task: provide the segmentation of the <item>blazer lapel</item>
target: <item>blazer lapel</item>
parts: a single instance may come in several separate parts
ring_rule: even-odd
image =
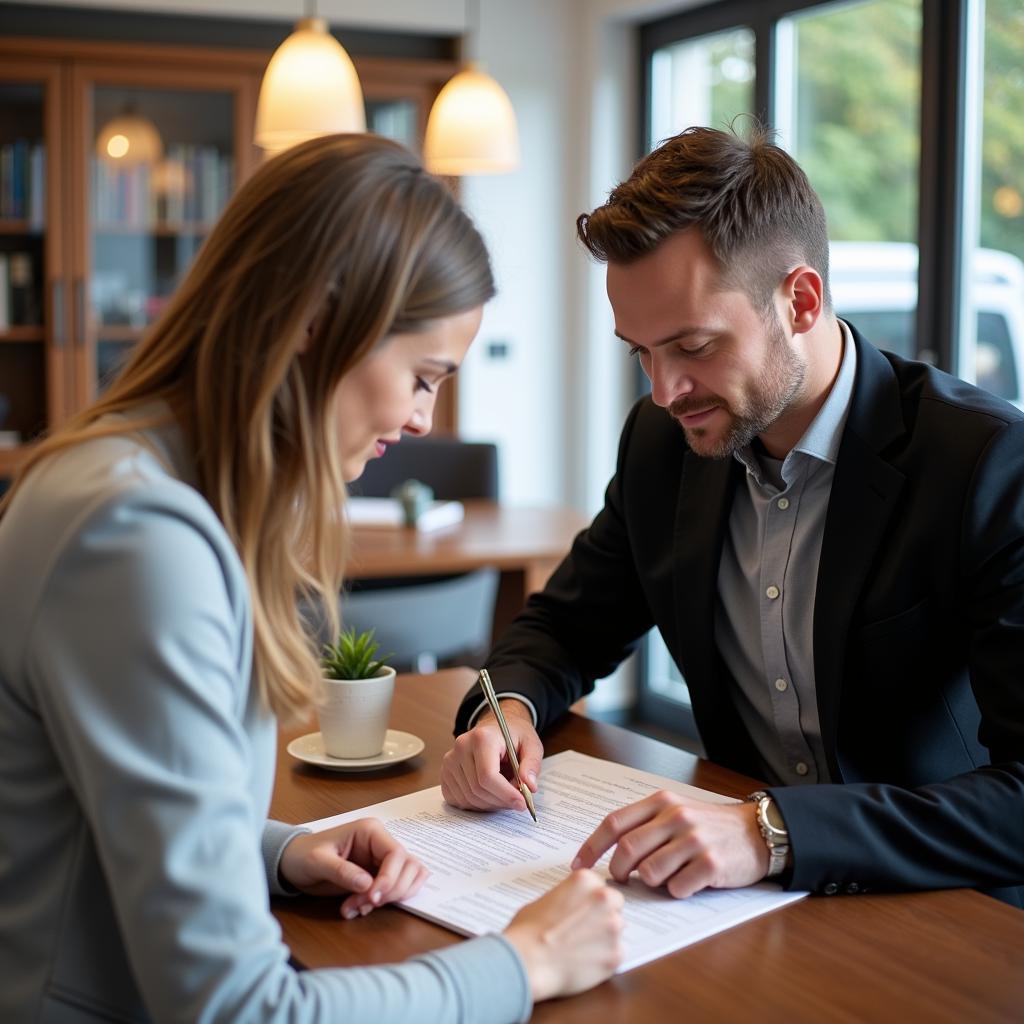
[[[854,331],[858,362],[852,402],[836,462],[819,563],[813,627],[815,679],[820,725],[833,781],[841,781],[842,775],[836,756],[836,733],[846,647],[850,622],[869,569],[893,513],[905,477],[878,453],[904,432],[900,396],[895,376],[888,361]]]
[[[699,457],[688,451],[684,458],[677,505],[673,542],[675,571],[673,583],[680,649],[673,652],[686,679],[695,715],[709,756],[721,750],[720,742],[735,742],[739,720],[726,689],[716,677],[717,661],[714,632],[718,569],[736,483],[744,468],[733,458],[716,460]]]

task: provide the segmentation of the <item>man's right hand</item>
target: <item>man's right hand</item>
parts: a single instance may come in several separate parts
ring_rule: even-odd
[[[452,749],[445,754],[442,762],[441,783],[444,799],[453,806],[467,809],[488,810],[505,808],[526,811],[525,801],[521,793],[509,779],[513,777],[502,732],[493,715],[488,711],[482,714],[472,729],[457,738]],[[519,761],[522,780],[533,793],[537,792],[543,754],[543,746],[536,731],[528,708],[520,700],[502,699],[500,703]]]

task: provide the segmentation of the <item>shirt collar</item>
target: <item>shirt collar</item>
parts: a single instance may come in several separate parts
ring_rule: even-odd
[[[844,344],[843,356],[838,374],[830,392],[817,415],[793,449],[832,464],[836,462],[843,431],[851,402],[856,369],[856,350],[851,331],[845,321],[839,320]]]
[[[843,355],[837,377],[825,401],[817,414],[791,452],[787,454],[782,466],[782,475],[787,478],[794,453],[799,452],[823,462],[835,464],[852,398],[857,358],[855,345],[850,329],[844,321],[838,320],[843,340]],[[735,451],[734,455],[761,484],[763,475],[759,461],[750,445]]]

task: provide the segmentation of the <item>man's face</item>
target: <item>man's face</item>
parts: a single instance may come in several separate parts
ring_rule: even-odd
[[[794,347],[773,307],[766,316],[756,309],[744,291],[721,289],[719,268],[697,228],[670,235],[654,252],[630,264],[607,264],[607,290],[615,317],[616,334],[629,345],[652,384],[652,399],[680,424],[695,454],[721,459],[765,432],[783,418],[801,395],[807,370],[803,355]]]

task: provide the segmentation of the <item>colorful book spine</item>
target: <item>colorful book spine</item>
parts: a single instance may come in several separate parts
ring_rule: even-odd
[[[0,219],[28,220],[34,228],[40,228],[44,220],[45,198],[45,152],[42,142],[20,138],[0,144]]]

